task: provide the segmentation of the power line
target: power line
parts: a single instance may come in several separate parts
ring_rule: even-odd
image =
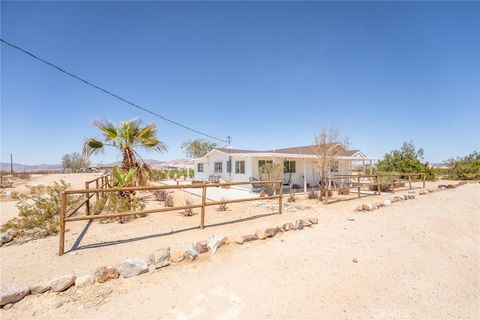
[[[163,120],[191,131],[204,136],[221,142],[228,143],[228,141],[220,138],[215,137],[177,122],[169,119],[159,114],[139,105],[124,98],[103,88],[92,83],[80,77],[75,75],[52,63],[39,57],[28,51],[19,47],[0,38],[1,42],[28,55],[35,59],[40,61],[56,69],[61,72],[82,82],[113,97],[118,99],[136,108],[149,113]]]

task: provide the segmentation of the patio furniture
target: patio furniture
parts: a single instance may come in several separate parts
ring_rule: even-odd
[[[263,184],[259,183],[252,183],[252,191],[255,192],[259,192],[264,191],[264,187]],[[253,177],[250,177],[249,180],[250,182],[259,181],[259,180]]]

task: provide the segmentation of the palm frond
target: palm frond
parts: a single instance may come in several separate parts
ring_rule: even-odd
[[[114,124],[109,121],[105,121],[95,120],[91,123],[99,129],[104,133],[104,137],[106,141],[110,141],[115,140],[118,138],[118,133],[116,128]]]
[[[103,151],[104,146],[103,142],[100,141],[94,138],[87,138],[84,143],[83,146],[83,155],[88,156],[99,153]]]

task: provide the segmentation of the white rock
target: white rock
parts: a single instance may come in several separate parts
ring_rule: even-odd
[[[389,200],[384,200],[383,205],[385,206],[389,206],[393,203]]]
[[[51,278],[50,282],[50,286],[53,292],[60,292],[65,290],[67,289],[75,283],[75,279],[76,279],[75,275],[73,273],[69,273],[61,276]]]
[[[168,266],[171,262],[170,251],[170,247],[166,248],[162,248],[155,251],[150,255],[149,259],[152,264],[156,269]]]
[[[89,285],[93,285],[95,282],[95,278],[94,274],[86,274],[76,278],[75,282],[75,286],[79,287],[83,287]]]
[[[148,265],[146,261],[142,259],[128,259],[122,262],[122,273],[123,277],[127,278],[139,275],[148,272]]]
[[[212,255],[216,253],[217,249],[223,244],[224,244],[227,238],[225,237],[212,235],[214,236],[210,237],[208,241],[207,240],[207,245]]]
[[[27,286],[23,284],[15,283],[11,284],[1,288],[0,293],[0,306],[3,306],[12,303],[14,303],[22,299],[30,292],[30,288]]]

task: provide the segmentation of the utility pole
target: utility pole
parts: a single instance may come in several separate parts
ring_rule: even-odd
[[[13,176],[13,156],[11,152],[10,157],[10,172]]]

